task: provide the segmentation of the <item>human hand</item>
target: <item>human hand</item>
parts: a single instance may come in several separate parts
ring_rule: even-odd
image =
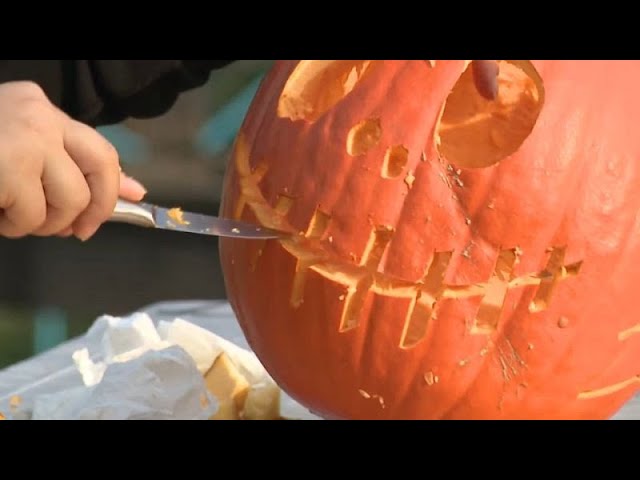
[[[117,150],[94,129],[71,118],[51,103],[39,86],[31,82],[9,82],[0,85],[0,237],[17,238],[29,235],[44,236],[75,236],[83,241],[89,239],[110,216],[119,197],[134,201],[140,201],[146,192],[141,184],[121,173]]]
[[[491,101],[496,99],[498,95],[499,84],[498,86],[499,66],[495,60],[474,60],[471,65],[474,83],[479,94],[486,99]]]

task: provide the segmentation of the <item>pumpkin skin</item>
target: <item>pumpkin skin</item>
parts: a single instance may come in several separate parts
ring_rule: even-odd
[[[640,117],[640,61],[500,61],[499,99],[492,103],[473,90],[467,61],[387,61],[279,61],[264,79],[237,138],[225,179],[221,214],[293,232],[292,238],[270,241],[220,239],[220,253],[229,301],[252,348],[280,386],[314,413],[332,419],[608,419],[636,392],[640,383],[640,328],[634,297],[640,277],[640,173],[640,135],[635,131]]]

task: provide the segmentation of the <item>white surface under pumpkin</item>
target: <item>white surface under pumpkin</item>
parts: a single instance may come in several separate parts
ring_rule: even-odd
[[[271,420],[280,418],[297,419],[318,419],[280,390],[250,350],[228,304],[224,302],[178,302],[158,304],[120,318],[106,315],[98,318],[86,334],[40,355],[0,371],[0,412],[8,419],[229,419]]]

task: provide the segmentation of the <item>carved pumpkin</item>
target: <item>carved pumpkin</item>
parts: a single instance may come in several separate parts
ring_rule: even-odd
[[[250,344],[275,380],[293,397],[324,418],[357,419],[608,418],[630,398],[640,385],[640,326],[635,295],[640,281],[640,133],[639,61],[499,61],[498,94],[494,100],[474,87],[474,73],[468,61],[279,61],[260,86],[237,140],[225,180],[222,216],[239,218],[296,233],[291,239],[261,242],[223,239],[220,246],[228,297]]]

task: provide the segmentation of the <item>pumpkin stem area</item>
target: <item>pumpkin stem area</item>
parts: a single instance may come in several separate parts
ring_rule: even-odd
[[[498,61],[498,93],[494,100],[489,99],[479,93],[476,87],[473,70],[468,66],[456,83],[444,104],[441,116],[436,127],[436,147],[441,156],[450,163],[462,168],[485,168],[496,164],[517,151],[531,133],[537,121],[544,102],[544,89],[542,80],[531,63],[527,61]]]
[[[304,60],[299,63],[289,78],[279,99],[277,113],[280,118],[287,118],[293,121],[302,120],[314,122],[351,92],[367,72],[372,64],[372,60]]]

